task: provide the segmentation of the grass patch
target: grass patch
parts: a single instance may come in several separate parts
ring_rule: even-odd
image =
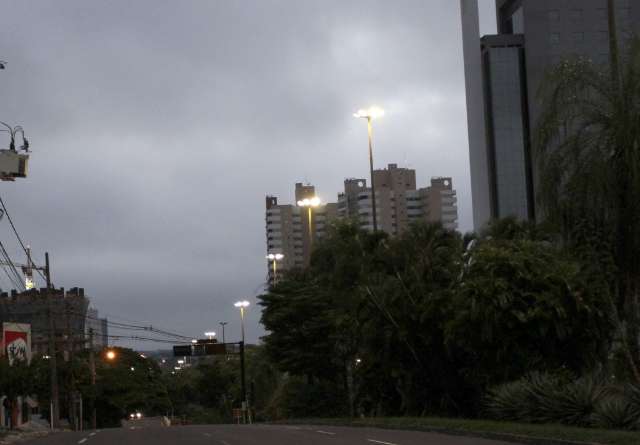
[[[374,427],[378,428],[416,430],[492,438],[507,440],[518,441],[514,436],[522,437],[526,439],[519,442],[542,443],[557,443],[561,441],[608,445],[640,445],[640,433],[636,432],[582,428],[551,424],[531,424],[496,421],[422,417],[418,418],[408,417],[400,418],[350,419],[298,419],[279,422],[289,424],[308,424],[342,426]]]

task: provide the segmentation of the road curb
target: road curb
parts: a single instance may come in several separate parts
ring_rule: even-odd
[[[15,443],[35,438],[42,437],[49,435],[51,433],[48,431],[38,431],[34,432],[11,432],[6,436],[0,439],[0,445],[6,445]]]
[[[440,427],[418,426],[397,426],[382,424],[371,423],[371,424],[340,422],[336,423],[300,420],[299,422],[265,422],[273,424],[301,424],[331,426],[340,426],[366,428],[376,428],[390,430],[395,430],[418,431],[443,434],[453,436],[480,438],[492,440],[498,440],[513,443],[531,445],[604,445],[596,442],[581,442],[558,439],[528,436],[505,433],[500,433],[452,429]]]

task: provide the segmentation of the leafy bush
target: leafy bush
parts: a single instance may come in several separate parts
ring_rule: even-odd
[[[634,414],[632,405],[625,398],[618,396],[613,396],[599,404],[593,417],[593,425],[601,428],[616,429],[635,429],[638,424],[638,417]]]
[[[527,394],[527,390],[526,383],[521,380],[505,384],[490,390],[485,402],[485,407],[484,411],[487,416],[493,419],[506,421],[515,420],[521,420],[526,417],[526,408],[527,404],[523,403]]]
[[[280,387],[267,410],[267,414],[271,419],[321,417],[340,417],[347,414],[346,396],[334,382],[321,381],[309,382],[304,377],[292,376]]]
[[[640,389],[630,385],[621,393],[608,386],[605,381],[597,376],[587,376],[573,381],[566,376],[543,373],[532,373],[517,381],[498,386],[490,391],[485,400],[485,415],[496,420],[507,420],[537,423],[559,423],[567,425],[584,427],[595,426],[607,428],[633,429],[638,427],[640,419],[639,413]]]
[[[540,393],[539,401],[541,411],[540,416],[542,421],[549,422],[557,422],[568,425],[577,426],[590,426],[593,422],[593,416],[596,411],[597,406],[603,401],[606,395],[606,388],[601,379],[593,376],[587,376],[559,387],[551,389],[548,393]]]
[[[624,398],[630,406],[631,411],[631,415],[635,418],[635,428],[640,430],[640,385],[636,384],[627,384],[624,388],[623,394]]]

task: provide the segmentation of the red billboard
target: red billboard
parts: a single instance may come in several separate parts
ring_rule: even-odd
[[[9,323],[3,323],[2,338],[2,353],[7,356],[10,365],[17,361],[23,361],[30,362],[31,356],[31,333],[29,324]]]

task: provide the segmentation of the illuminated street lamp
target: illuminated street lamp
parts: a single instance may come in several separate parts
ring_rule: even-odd
[[[273,273],[273,283],[275,286],[277,279],[277,262],[282,260],[284,257],[284,255],[280,253],[276,253],[276,254],[271,253],[266,256],[268,260],[272,261]]]
[[[212,331],[208,331],[210,332],[205,332],[204,335],[207,336],[208,339],[211,340],[216,336],[216,332]]]
[[[309,246],[311,246],[313,241],[312,218],[312,209],[319,206],[321,202],[320,198],[316,197],[306,198],[297,202],[298,207],[306,207],[308,210],[308,215],[309,237]]]
[[[113,350],[108,350],[105,355],[106,359],[110,361],[113,361],[116,357],[116,352]]]
[[[250,304],[248,301],[245,300],[234,303],[234,306],[240,309],[241,319],[242,340],[240,344],[241,375],[241,383],[242,405],[242,411],[245,424],[246,423],[248,406],[247,393],[246,389],[245,366],[245,356],[244,352],[245,344],[244,316],[244,309],[248,307]]]
[[[248,307],[251,304],[247,301],[245,300],[243,301],[239,301],[235,303],[234,304],[235,307],[240,309],[241,319],[242,343],[243,342],[244,344],[245,340],[244,317],[244,309]]]
[[[369,154],[370,166],[370,176],[372,203],[373,227],[374,232],[377,231],[377,223],[376,204],[375,195],[374,172],[373,166],[372,143],[372,126],[371,124],[372,120],[384,116],[384,110],[379,107],[373,106],[367,109],[361,109],[354,113],[354,117],[359,118],[367,119]]]

